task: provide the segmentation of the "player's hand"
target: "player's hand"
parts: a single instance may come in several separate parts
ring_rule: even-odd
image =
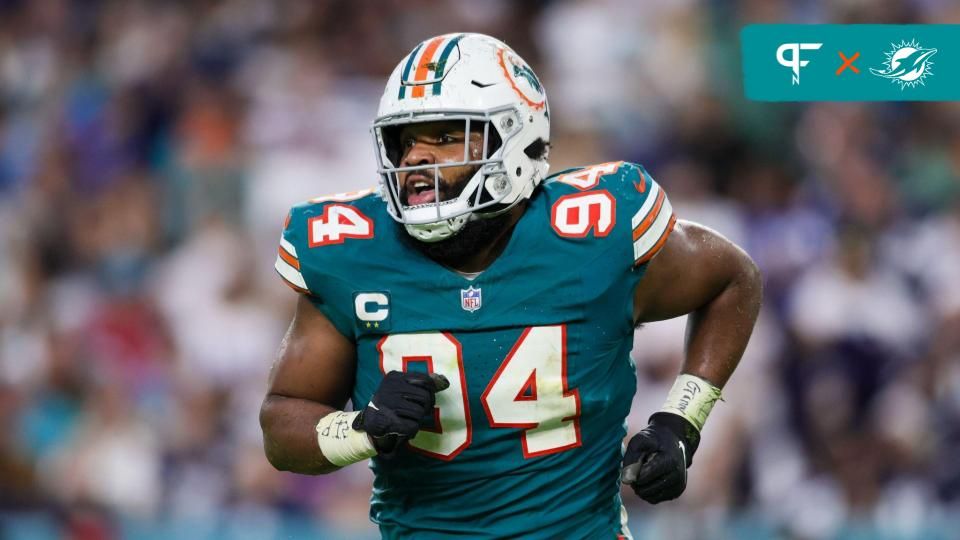
[[[420,423],[423,418],[432,418],[436,393],[449,387],[449,382],[443,375],[391,371],[385,375],[369,403],[354,420],[353,428],[367,433],[380,455],[390,455],[405,441],[414,437],[420,428]]]
[[[623,460],[622,483],[629,484],[640,498],[652,504],[675,499],[682,494],[686,486],[686,470],[692,462],[693,455],[699,442],[699,434],[695,427],[681,416],[670,413],[660,412],[653,415],[648,426],[633,437],[629,442]]]

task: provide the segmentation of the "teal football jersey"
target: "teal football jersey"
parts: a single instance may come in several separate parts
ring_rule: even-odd
[[[289,285],[308,296],[342,334],[356,343],[357,363],[352,399],[355,409],[367,405],[385,373],[394,369],[444,374],[452,385],[438,394],[433,418],[425,420],[418,435],[391,459],[373,458],[374,483],[370,514],[385,538],[612,538],[627,534],[619,492],[619,473],[626,419],[636,387],[635,370],[629,355],[633,343],[632,294],[648,263],[665,242],[676,220],[663,190],[637,164],[614,162],[560,172],[550,177],[536,190],[502,254],[480,275],[471,280],[434,262],[414,247],[412,238],[387,214],[386,205],[372,190],[317,199],[293,207],[283,233],[276,269]]]

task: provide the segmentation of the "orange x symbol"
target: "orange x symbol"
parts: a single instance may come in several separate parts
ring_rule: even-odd
[[[842,52],[838,51],[839,55],[843,61],[842,65],[836,70],[835,75],[839,76],[845,69],[849,67],[852,71],[858,74],[860,73],[859,69],[852,63],[859,57],[860,53],[856,52],[848,59]]]

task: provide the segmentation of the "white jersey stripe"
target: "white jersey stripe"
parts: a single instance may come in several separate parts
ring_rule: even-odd
[[[620,536],[626,540],[634,540],[628,527],[628,514],[625,507],[621,504],[620,513],[620,519],[621,525]]]
[[[651,210],[658,196],[660,189],[659,185],[651,181],[647,183],[650,185],[650,190],[645,201],[637,213],[632,217],[631,229],[636,229],[637,227],[643,220]]]
[[[308,288],[301,273],[290,265],[280,257],[278,256],[275,263],[275,269],[285,280],[299,288],[307,290]]]
[[[295,247],[281,235],[280,242],[280,246],[289,254],[295,258],[297,258],[297,253]]]
[[[670,220],[673,214],[671,205],[668,199],[664,198],[660,211],[655,220],[644,234],[634,242],[634,255],[636,261],[645,256],[658,242],[669,225]]]

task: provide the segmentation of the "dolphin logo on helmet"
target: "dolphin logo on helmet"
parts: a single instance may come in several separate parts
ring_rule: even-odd
[[[521,77],[527,80],[530,85],[539,92],[543,93],[543,89],[538,79],[529,66],[523,65],[513,64],[513,71],[514,77]]]

